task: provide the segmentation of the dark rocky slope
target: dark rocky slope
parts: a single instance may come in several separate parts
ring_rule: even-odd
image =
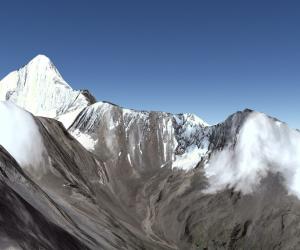
[[[281,176],[272,174],[265,178],[259,188],[251,194],[245,195],[231,188],[212,194],[204,193],[208,184],[204,168],[204,162],[200,162],[193,171],[185,171],[168,166],[145,171],[140,170],[138,175],[131,176],[122,170],[122,160],[116,167],[106,162],[105,156],[101,160],[101,154],[96,155],[88,151],[73,138],[58,121],[46,118],[37,118],[37,123],[47,151],[43,163],[49,170],[37,178],[34,172],[23,171],[12,157],[2,148],[1,153],[1,168],[2,212],[3,224],[2,228],[3,244],[17,246],[24,249],[164,249],[296,249],[299,245],[298,239],[300,218],[298,214],[300,203],[296,197],[288,195]],[[229,117],[224,123],[215,126],[208,135],[211,141],[210,151],[217,151],[228,145],[234,147],[239,126],[251,111],[247,110]]]
[[[48,58],[38,56],[23,68],[10,74],[0,82],[0,99],[7,99],[39,116],[30,116],[36,125],[44,148],[41,161],[23,165],[18,163],[4,148],[0,147],[0,249],[12,247],[16,249],[143,249],[147,250],[174,249],[300,249],[300,202],[296,184],[299,165],[299,133],[291,130],[283,123],[275,119],[247,109],[233,114],[220,124],[209,126],[199,118],[190,114],[176,115],[164,112],[152,112],[129,110],[108,102],[97,102],[88,91],[75,91],[66,83]],[[3,122],[11,117],[9,111],[7,117],[0,116]],[[30,138],[30,143],[37,143],[37,138]],[[249,190],[242,189],[249,184]],[[3,130],[1,136],[7,136]]]

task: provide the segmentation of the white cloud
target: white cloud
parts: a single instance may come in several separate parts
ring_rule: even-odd
[[[214,192],[228,187],[232,187],[245,193],[250,193],[259,185],[261,181],[269,172],[274,173],[281,173],[284,178],[286,186],[289,192],[296,195],[300,198],[300,133],[291,129],[285,124],[274,120],[263,114],[254,112],[247,119],[245,123],[242,127],[237,138],[237,143],[234,149],[227,148],[212,155],[209,165],[205,166],[206,175],[208,178],[210,186],[206,192]]]
[[[40,163],[42,162],[42,156],[45,150],[41,136],[38,127],[33,118],[31,114],[25,111],[13,104],[9,102],[0,102],[0,143],[16,160],[22,167],[27,167],[27,166],[35,168],[40,167]]]

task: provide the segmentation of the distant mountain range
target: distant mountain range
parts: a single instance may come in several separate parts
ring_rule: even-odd
[[[300,249],[299,235],[300,231],[300,139],[299,131],[290,129],[287,124],[261,113],[248,109],[234,113],[218,125],[209,125],[195,114],[173,114],[162,112],[130,110],[105,101],[98,102],[88,90],[73,90],[60,74],[50,59],[43,55],[38,55],[22,68],[9,74],[0,81],[0,194],[0,249],[198,249]]]

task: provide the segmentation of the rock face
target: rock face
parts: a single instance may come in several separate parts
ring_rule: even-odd
[[[198,162],[205,153],[207,148],[207,142],[200,143],[197,139],[205,127],[209,125],[195,115],[189,114],[174,115],[162,112],[144,112],[125,109],[108,102],[98,102],[87,90],[77,91],[72,89],[64,80],[50,59],[43,55],[38,55],[22,68],[7,75],[0,83],[0,100],[12,102],[35,115],[54,118],[62,122],[67,129],[90,151],[96,150],[101,151],[101,155],[115,159],[119,158],[126,159],[127,163],[143,169],[144,161],[149,169],[167,165],[173,165],[178,168],[186,168],[190,169],[196,166]],[[193,157],[187,157],[188,153]],[[104,140],[97,139],[104,138]]]
[[[67,216],[47,194],[27,176],[18,164],[2,146],[0,149],[0,179],[1,199],[0,204],[1,208],[0,245],[1,249],[90,249],[78,239],[71,230],[72,227],[76,230],[76,224],[71,220]]]
[[[134,168],[137,172],[144,171],[148,171],[166,166],[189,169],[195,167],[207,149],[208,145],[203,139],[197,140],[204,132],[204,128],[209,126],[199,118],[191,114],[177,115],[161,112],[141,112],[122,108],[116,105],[104,102],[98,102],[84,109],[78,116],[69,128],[70,133],[74,135],[82,144],[95,153],[102,156],[105,160],[117,162],[125,162],[129,169]],[[184,158],[189,152],[195,150],[188,162],[184,162]],[[87,138],[91,140],[84,140]]]
[[[38,56],[23,68],[10,74],[0,82],[0,96],[4,103],[0,102],[0,199],[0,249],[7,249],[219,249],[299,249],[300,218],[298,212],[300,208],[300,190],[299,186],[300,166],[300,133],[275,119],[248,109],[235,113],[219,124],[210,126],[195,115],[129,110],[108,102],[99,102],[87,91],[75,91],[64,81],[51,61],[44,56]]]

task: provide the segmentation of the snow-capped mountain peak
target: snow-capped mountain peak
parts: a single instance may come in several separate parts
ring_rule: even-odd
[[[122,148],[128,149],[127,156],[129,165],[148,168],[147,158],[153,158],[153,154],[162,155],[150,164],[153,168],[169,165],[174,162],[173,167],[187,169],[193,169],[204,156],[208,150],[207,137],[203,129],[209,125],[194,114],[181,114],[175,115],[164,112],[149,112],[126,109],[108,102],[96,102],[95,98],[87,91],[76,91],[66,82],[50,59],[44,55],[38,55],[26,65],[20,69],[11,73],[0,82],[0,101],[9,101],[38,116],[54,118],[62,122],[69,131],[84,146],[91,151],[97,150],[109,158],[118,159]],[[149,140],[157,145],[154,151]]]
[[[69,85],[63,78],[55,66],[52,62],[47,56],[43,55],[40,54],[35,57],[28,63],[27,67],[31,72],[35,72],[37,77],[38,77],[52,78],[54,84],[61,84],[71,88]]]
[[[26,65],[20,69],[12,72],[0,81],[0,101],[10,101],[27,110],[35,115],[54,118],[58,118],[63,115],[76,111],[78,112],[87,106],[92,102],[88,96],[80,91],[73,90],[67,82],[63,78],[49,58],[43,55],[39,55],[34,58]],[[69,125],[70,121],[65,121],[68,123],[65,126]]]
[[[29,249],[158,249],[279,249],[299,249],[299,238],[300,218],[297,214],[300,208],[300,131],[290,130],[286,124],[264,114],[247,109],[234,113],[223,122],[211,126],[195,115],[127,109],[108,102],[97,102],[87,90],[79,91],[73,90],[63,78],[49,58],[39,55],[22,68],[11,73],[0,82],[0,99],[7,101],[0,103],[0,208],[1,223],[0,230],[0,249],[16,248]],[[36,117],[22,109],[28,110],[35,114],[54,118]],[[67,129],[55,120],[61,121]]]

